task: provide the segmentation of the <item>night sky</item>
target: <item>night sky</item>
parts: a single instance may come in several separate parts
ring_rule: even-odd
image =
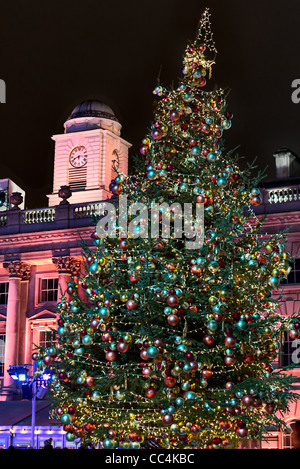
[[[0,178],[9,177],[26,191],[26,208],[47,206],[46,194],[52,192],[54,145],[51,135],[63,132],[63,123],[77,104],[86,99],[99,99],[110,105],[123,125],[122,136],[133,144],[130,154],[138,154],[140,142],[152,120],[154,95],[152,93],[159,73],[162,86],[176,85],[181,72],[182,57],[187,43],[195,37],[198,21],[205,8],[209,7],[212,15],[212,27],[218,53],[211,80],[219,87],[232,89],[228,99],[228,110],[234,114],[232,129],[225,132],[227,149],[239,147],[239,154],[250,162],[257,156],[260,169],[267,166],[268,179],[275,177],[273,152],[283,146],[300,155],[299,125],[300,121],[300,104],[294,104],[291,99],[293,79],[300,78],[300,0],[250,0],[185,0],[135,1],[67,0],[14,1],[1,4],[0,53],[0,78],[6,81],[8,102],[0,105],[0,129],[1,135]]]

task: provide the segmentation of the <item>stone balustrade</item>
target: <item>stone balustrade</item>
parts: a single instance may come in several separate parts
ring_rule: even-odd
[[[52,230],[90,226],[95,215],[99,214],[101,202],[94,202],[92,203],[68,204],[59,205],[52,207],[22,210],[11,210],[0,213],[0,235],[13,234],[39,231]]]

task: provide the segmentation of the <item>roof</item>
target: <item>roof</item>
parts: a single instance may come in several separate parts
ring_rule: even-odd
[[[113,120],[118,121],[112,109],[106,104],[100,101],[96,100],[86,100],[76,106],[67,120],[69,120],[80,117],[93,117],[104,118]]]

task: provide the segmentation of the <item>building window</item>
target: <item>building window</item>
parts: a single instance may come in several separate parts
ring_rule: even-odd
[[[288,332],[284,332],[284,341],[282,347],[281,363],[281,367],[286,367],[290,365],[294,365],[296,367],[300,367],[300,338],[296,339],[291,339]]]
[[[290,273],[288,275],[286,279],[283,279],[282,283],[285,284],[299,284],[300,282],[300,258],[294,260],[296,261],[291,265],[292,269]]]
[[[49,330],[40,330],[39,333],[39,346],[43,348],[47,348],[53,345],[53,340],[52,335],[53,333]]]
[[[0,333],[0,377],[3,377],[4,375],[4,371],[5,353],[5,335],[4,333]]]
[[[111,168],[111,180],[113,180],[118,176],[119,160],[119,156],[117,150],[114,150],[112,155]]]
[[[292,449],[292,442],[291,435],[291,431],[286,431],[288,432],[283,433],[282,439],[283,437],[282,444],[282,449]]]
[[[58,278],[42,278],[40,282],[40,302],[48,302],[57,301],[58,293]]]
[[[9,282],[0,282],[0,304],[5,305],[7,304],[8,294]]]

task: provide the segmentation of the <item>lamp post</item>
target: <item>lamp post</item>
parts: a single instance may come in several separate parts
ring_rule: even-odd
[[[36,371],[36,363],[34,360],[33,365],[33,372],[32,391],[32,405],[31,424],[31,446],[34,450],[35,448],[35,427],[36,407],[36,379],[34,375],[35,375]]]
[[[33,362],[33,365],[18,365],[10,366],[8,372],[12,379],[17,383],[27,384],[29,380],[28,373],[28,367],[33,367],[33,369],[31,395],[32,410],[31,415],[31,447],[35,450],[35,428],[36,406],[36,380],[35,376],[36,370],[36,362]]]

